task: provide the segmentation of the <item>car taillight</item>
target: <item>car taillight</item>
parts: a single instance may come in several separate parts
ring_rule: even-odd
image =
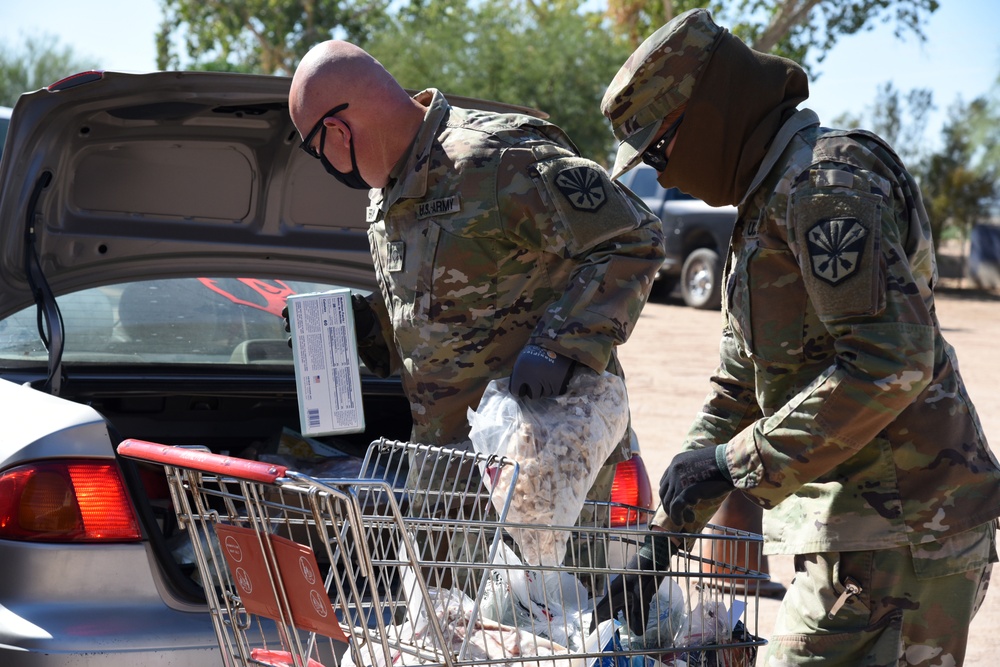
[[[636,455],[628,460],[617,465],[611,493],[611,502],[651,509],[652,505],[652,494],[648,474],[644,463],[640,456]],[[640,513],[632,509],[616,506],[611,509],[610,523],[612,527],[633,526],[640,522]]]
[[[86,460],[59,460],[61,461],[28,464],[9,469],[0,474],[0,539],[47,542],[127,542],[141,539],[138,522],[130,503],[120,474],[115,463]]]

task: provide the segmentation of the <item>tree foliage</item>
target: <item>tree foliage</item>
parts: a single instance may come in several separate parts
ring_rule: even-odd
[[[880,85],[874,104],[859,115],[845,114],[833,120],[834,127],[862,127],[871,130],[883,138],[893,147],[920,182],[936,246],[949,228],[965,239],[975,224],[988,218],[1000,192],[997,183],[1000,170],[1000,78],[991,95],[983,96],[968,104],[957,100],[949,111],[948,119],[941,133],[941,147],[932,149],[924,139],[929,113],[934,109],[933,94],[929,89],[914,89],[904,95],[889,82]]]
[[[808,58],[820,62],[840,38],[873,28],[876,23],[894,22],[896,37],[911,33],[924,40],[923,23],[939,6],[938,0],[714,0],[707,2],[696,0],[608,0],[609,14],[620,32],[636,45],[675,15],[696,7],[707,7],[717,21],[759,51],[785,56],[805,65]]]
[[[163,18],[157,40],[157,64],[160,69],[201,69],[276,74],[291,74],[299,60],[313,44],[337,35],[363,46],[383,24],[388,0],[162,0]]]
[[[93,60],[79,56],[68,46],[59,46],[57,38],[47,35],[26,37],[21,47],[0,46],[0,105],[13,106],[20,95],[44,87],[72,74],[97,67]]]
[[[601,13],[582,10],[580,0],[483,0],[474,6],[461,0],[417,0],[400,9],[387,28],[374,37],[368,48],[404,86],[416,90],[432,86],[444,92],[528,106],[547,112],[553,121],[567,131],[583,154],[605,164],[613,146],[613,135],[598,108],[605,89],[632,49],[609,31]]]
[[[891,145],[907,166],[913,169],[919,168],[929,156],[929,148],[925,138],[930,113],[934,110],[933,92],[929,89],[923,88],[913,89],[904,95],[890,82],[885,82],[878,88],[876,98],[873,104],[867,111],[860,114],[845,113],[833,119],[832,126],[849,128],[858,127],[869,129],[884,139]]]
[[[969,140],[971,145],[976,147],[976,161],[975,168],[981,173],[991,173],[1000,177],[1000,73],[988,92],[978,99],[977,103],[970,105],[968,123]]]
[[[944,148],[929,157],[921,180],[924,198],[935,234],[935,241],[939,241],[943,231],[948,225],[955,228],[967,239],[972,226],[987,219],[1000,194],[998,187],[999,169],[991,161],[983,145],[974,139],[977,132],[977,124],[990,107],[987,98],[981,97],[968,104],[957,102],[950,111],[949,119],[943,130]],[[995,147],[997,130],[995,125],[991,140]]]
[[[448,92],[537,107],[545,111],[572,136],[585,154],[601,161],[612,149],[613,139],[597,109],[606,86],[634,46],[675,14],[706,3],[702,0],[610,0],[597,4],[578,0],[372,0],[162,0],[164,19],[157,39],[159,68],[207,69],[289,74],[311,45],[331,37],[343,37],[371,51],[409,88],[437,87]],[[895,21],[897,33],[912,32],[922,39],[923,21],[938,7],[938,0],[714,0],[707,4],[719,22],[760,50],[780,53],[805,64],[807,55],[818,62],[840,37],[872,27],[875,22]]]

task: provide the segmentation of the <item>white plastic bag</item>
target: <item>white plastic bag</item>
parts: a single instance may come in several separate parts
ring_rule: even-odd
[[[590,614],[583,611],[593,605],[587,590],[577,578],[567,571],[526,570],[515,553],[502,543],[493,563],[497,566],[492,572],[486,588],[481,609],[485,617],[503,624],[516,626],[575,651],[581,651],[584,645],[585,627],[589,626]]]
[[[585,368],[573,375],[565,395],[535,399],[521,399],[510,394],[508,379],[495,379],[489,383],[477,410],[469,410],[470,437],[476,452],[505,456],[516,461],[520,467],[507,516],[507,523],[538,525],[540,529],[514,528],[507,529],[520,549],[523,561],[530,565],[556,566],[562,563],[570,532],[544,528],[545,526],[573,526],[602,466],[624,436],[628,421],[628,411],[624,383],[621,378],[607,372],[599,374]],[[483,473],[498,509],[511,488],[512,467],[504,466],[497,474]]]
[[[485,618],[473,616],[474,601],[459,590],[429,587],[430,609],[419,596],[408,601],[410,612],[407,621],[391,629],[395,635],[390,641],[390,655],[386,656],[379,643],[370,643],[360,652],[363,663],[357,665],[349,651],[342,660],[342,667],[413,667],[440,662],[420,656],[412,650],[401,650],[393,645],[397,643],[407,646],[419,646],[426,650],[432,646],[439,651],[453,655],[463,662],[482,662],[503,661],[507,667],[587,667],[585,659],[570,654],[566,647],[519,627],[505,625]],[[440,628],[445,642],[441,646],[431,628],[432,622]]]
[[[686,618],[686,612],[684,596],[681,588],[673,578],[665,577],[661,583],[654,597],[651,601],[647,617],[647,623],[643,636],[645,646],[649,647],[668,648],[672,646]]]
[[[678,629],[674,642],[676,647],[697,647],[709,645],[732,643],[733,623],[731,616],[724,603],[713,598],[705,599],[699,590],[699,600]],[[704,650],[694,649],[683,654],[689,667],[736,667],[740,664],[745,652],[720,649]]]

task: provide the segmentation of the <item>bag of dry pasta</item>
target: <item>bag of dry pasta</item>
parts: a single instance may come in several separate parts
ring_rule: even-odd
[[[551,526],[573,526],[602,466],[624,436],[629,419],[624,381],[616,375],[581,369],[575,373],[564,395],[531,399],[514,397],[508,390],[508,378],[490,381],[476,411],[469,409],[470,437],[476,452],[506,456],[520,464],[506,519],[507,524],[528,524],[539,528],[507,527],[520,550],[523,561],[530,565],[554,566],[562,563],[571,531],[547,528]],[[495,471],[482,471],[495,503],[503,503],[510,490],[514,466],[505,466]]]

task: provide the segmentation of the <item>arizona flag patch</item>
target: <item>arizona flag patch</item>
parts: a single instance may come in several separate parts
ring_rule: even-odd
[[[578,166],[559,171],[554,184],[576,210],[597,211],[607,200],[607,194],[604,189],[603,179],[595,168],[584,166]]]
[[[831,285],[837,285],[856,273],[861,265],[868,231],[856,218],[845,217],[820,220],[807,231],[806,240],[813,273],[819,279]]]

